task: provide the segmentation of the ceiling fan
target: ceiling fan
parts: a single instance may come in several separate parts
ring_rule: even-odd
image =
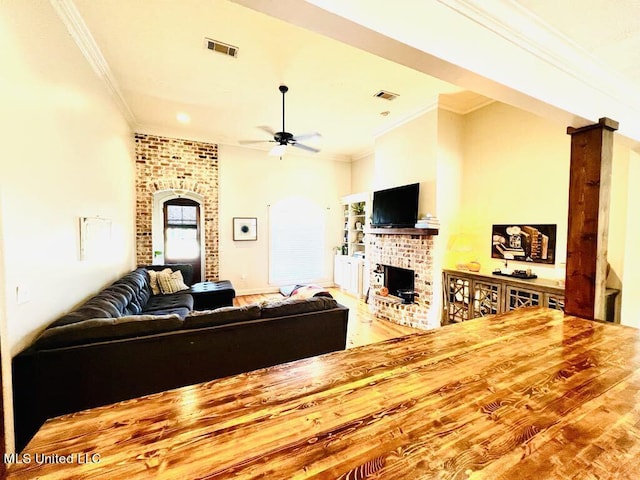
[[[288,90],[287,85],[280,85],[279,90],[282,94],[282,130],[277,132],[267,126],[260,126],[259,128],[273,136],[273,140],[243,140],[239,141],[240,144],[277,143],[270,151],[268,155],[282,157],[288,146],[291,146],[314,153],[318,153],[320,149],[299,142],[305,140],[322,137],[318,132],[300,135],[294,135],[285,130],[285,95]]]

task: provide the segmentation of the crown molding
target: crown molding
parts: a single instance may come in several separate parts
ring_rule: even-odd
[[[373,135],[375,139],[409,122],[439,107],[439,101],[437,95],[431,102],[415,111],[398,119],[391,123],[389,123],[378,129],[374,130]]]
[[[367,148],[361,150],[357,152],[351,156],[351,161],[353,162],[361,160],[369,156],[371,156],[375,155],[375,149],[371,147],[367,147]]]
[[[457,108],[453,106],[447,104],[440,99],[439,108],[446,111],[463,116],[485,107],[491,104],[496,102],[496,100],[488,99],[469,108],[463,109]]]
[[[490,2],[482,0],[437,0],[442,4],[483,27],[567,75],[604,95],[626,105],[640,105],[640,95],[635,85],[626,78],[593,56],[582,47],[513,0],[497,0]]]
[[[68,30],[72,38],[91,67],[107,88],[111,96],[131,128],[135,130],[136,124],[135,117],[124,98],[117,82],[107,62],[76,6],[73,0],[50,0],[51,5]]]

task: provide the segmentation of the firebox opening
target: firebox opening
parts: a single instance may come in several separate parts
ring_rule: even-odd
[[[384,265],[384,284],[391,295],[400,296],[399,292],[403,290],[408,291],[413,291],[415,287],[415,274],[413,270]]]

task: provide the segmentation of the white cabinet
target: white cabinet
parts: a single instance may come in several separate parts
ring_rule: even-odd
[[[336,255],[334,262],[334,283],[342,289],[353,295],[360,297],[364,296],[363,287],[363,280],[364,262],[362,259],[345,255]]]

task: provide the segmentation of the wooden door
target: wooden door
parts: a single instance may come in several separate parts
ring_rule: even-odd
[[[202,280],[201,265],[202,261],[201,246],[201,225],[200,206],[196,201],[184,198],[170,199],[164,203],[164,239],[165,243],[164,252],[165,263],[184,263],[193,265],[193,282],[196,283]]]

